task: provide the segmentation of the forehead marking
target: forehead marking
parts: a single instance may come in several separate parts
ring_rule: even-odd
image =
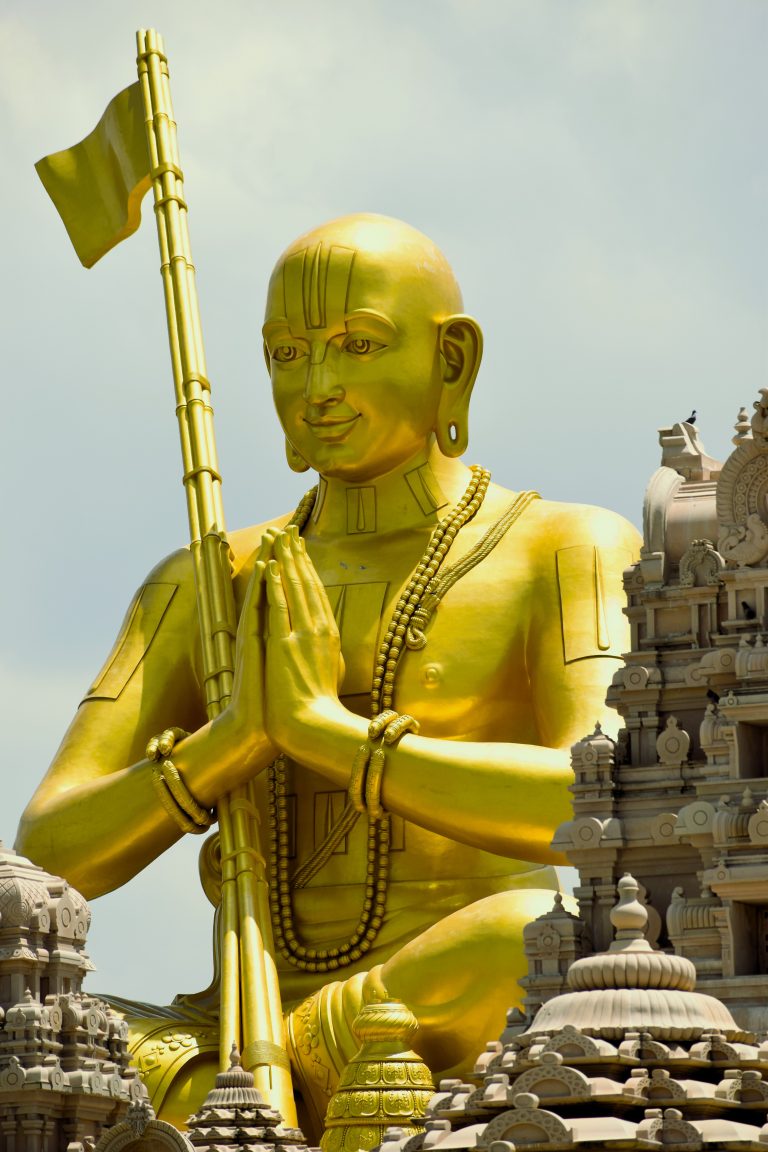
[[[334,244],[328,250],[321,242],[288,257],[284,264],[283,275],[285,314],[291,328],[322,329],[343,327],[347,304],[349,285],[355,250]]]

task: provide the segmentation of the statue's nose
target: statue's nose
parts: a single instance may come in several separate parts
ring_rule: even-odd
[[[344,398],[345,393],[338,380],[337,374],[325,353],[327,348],[314,345],[311,350],[304,394],[305,401],[311,405],[325,405],[337,402]]]

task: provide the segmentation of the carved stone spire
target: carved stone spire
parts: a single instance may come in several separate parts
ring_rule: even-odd
[[[696,1039],[705,1033],[718,1031],[730,1039],[740,1039],[743,1035],[724,1006],[714,998],[695,992],[696,972],[691,960],[652,949],[645,937],[649,914],[638,898],[639,886],[631,875],[626,874],[618,883],[619,900],[609,915],[616,934],[607,951],[574,961],[568,973],[568,984],[572,991],[551,999],[540,1009],[528,1031],[534,1033],[557,1033],[570,1025],[587,1035],[620,1040],[628,1030],[642,1030],[659,1039]]]

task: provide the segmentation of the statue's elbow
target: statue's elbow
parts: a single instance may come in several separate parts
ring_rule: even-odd
[[[77,866],[78,853],[73,853],[62,834],[62,819],[41,805],[34,797],[21,816],[14,844],[14,850],[51,874],[63,878],[88,900],[99,894],[82,871]]]

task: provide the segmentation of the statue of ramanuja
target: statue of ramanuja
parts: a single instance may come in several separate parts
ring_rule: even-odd
[[[320,477],[298,509],[229,536],[238,624],[233,695],[221,714],[207,721],[192,558],[185,548],[160,561],[137,593],[115,647],[82,703],[20,826],[17,845],[24,854],[70,880],[89,899],[125,883],[185,832],[210,825],[219,798],[251,780],[271,871],[270,906],[292,1074],[310,1136],[320,1127],[329,1096],[357,1046],[350,1025],[364,1003],[386,998],[402,999],[420,1022],[414,1045],[436,1077],[465,1075],[483,1042],[498,1035],[525,969],[521,928],[552,904],[559,855],[550,848],[551,832],[568,817],[569,748],[599,721],[611,725],[604,694],[625,643],[621,573],[636,557],[638,534],[622,518],[598,508],[556,503],[494,485],[486,469],[466,466],[469,400],[482,357],[482,330],[464,311],[459,287],[444,256],[426,236],[393,219],[365,214],[338,219],[300,237],[280,257],[270,282],[262,336],[289,467]],[[168,1013],[138,1009],[130,1015],[136,1055],[163,1117],[182,1122],[211,1084],[216,1025],[215,1016],[181,1004]]]

